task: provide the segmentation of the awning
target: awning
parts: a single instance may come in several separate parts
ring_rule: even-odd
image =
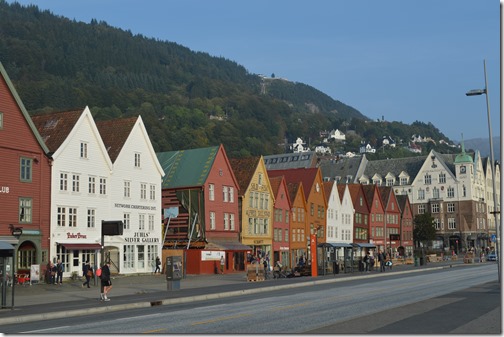
[[[214,240],[208,240],[208,244],[205,246],[205,250],[206,249],[225,250],[232,251],[251,251],[252,249],[251,247],[243,244],[237,241]]]
[[[377,247],[373,244],[369,243],[352,243],[352,246],[356,247],[365,248],[375,248]]]
[[[317,246],[319,247],[325,247],[342,248],[352,248],[352,245],[348,243],[322,243]]]
[[[100,250],[101,248],[101,244],[93,243],[58,243],[61,245],[67,250]]]
[[[19,243],[19,239],[13,236],[0,236],[0,241],[2,241],[8,243],[12,245],[17,245]]]

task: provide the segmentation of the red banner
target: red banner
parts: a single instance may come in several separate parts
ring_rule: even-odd
[[[310,242],[311,262],[311,271],[312,277],[316,277],[318,276],[317,259],[317,249],[316,244],[317,246],[317,241],[316,234],[311,234],[310,238]]]

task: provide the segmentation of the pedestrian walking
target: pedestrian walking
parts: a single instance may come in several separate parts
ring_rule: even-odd
[[[112,284],[110,276],[110,261],[108,261],[102,266],[101,271],[101,291],[100,300],[105,301],[110,301],[110,300],[107,295],[110,291],[112,287]]]
[[[87,281],[82,284],[82,287],[85,287],[87,284],[87,288],[90,288],[90,280],[93,275],[93,271],[90,265],[89,261],[86,261],[83,267],[83,273],[86,280]]]
[[[62,263],[58,258],[56,268],[56,284],[62,285],[62,278],[64,270],[64,268]]]
[[[155,260],[156,267],[154,273],[155,275],[158,270],[160,274],[161,273],[160,264],[161,266],[161,261],[159,257],[156,257],[156,262]]]
[[[385,270],[385,265],[386,257],[384,252],[381,252],[381,250],[379,250],[378,255],[378,259],[380,263],[380,272],[386,271]]]
[[[221,274],[225,273],[224,272],[225,261],[224,256],[221,256],[220,263]]]

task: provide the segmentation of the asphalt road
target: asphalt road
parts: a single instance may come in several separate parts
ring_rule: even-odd
[[[325,283],[295,288],[280,288],[274,291],[252,293],[203,301],[121,311],[86,316],[26,323],[21,326],[8,325],[2,326],[2,332],[57,334],[82,333],[129,333],[190,334],[213,333],[223,334],[332,333],[418,334],[429,333],[501,333],[501,290],[497,282],[496,264],[458,268],[452,268],[421,273],[399,274],[391,273],[387,276],[371,277],[336,283]]]

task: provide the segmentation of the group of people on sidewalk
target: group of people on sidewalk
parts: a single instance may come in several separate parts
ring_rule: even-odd
[[[112,287],[111,277],[110,272],[110,261],[107,261],[102,267],[96,270],[96,276],[100,277],[101,288],[100,295],[100,301],[110,301],[107,295],[110,291]],[[90,281],[94,274],[93,269],[88,261],[86,261],[82,269],[83,276],[86,281],[82,285],[82,287],[90,288]]]
[[[391,260],[386,253],[379,250],[377,256],[380,267],[380,272],[385,272],[387,266],[390,269],[392,269],[392,262]],[[368,251],[367,251],[365,255],[362,259],[363,267],[363,271],[370,272],[368,271],[374,270],[373,269],[375,265],[375,258],[373,254]]]
[[[56,265],[52,262],[48,263],[47,267],[46,268],[46,280],[48,280],[48,283],[51,284],[55,285],[57,284],[62,285],[63,279],[64,266],[62,262],[58,259]]]

